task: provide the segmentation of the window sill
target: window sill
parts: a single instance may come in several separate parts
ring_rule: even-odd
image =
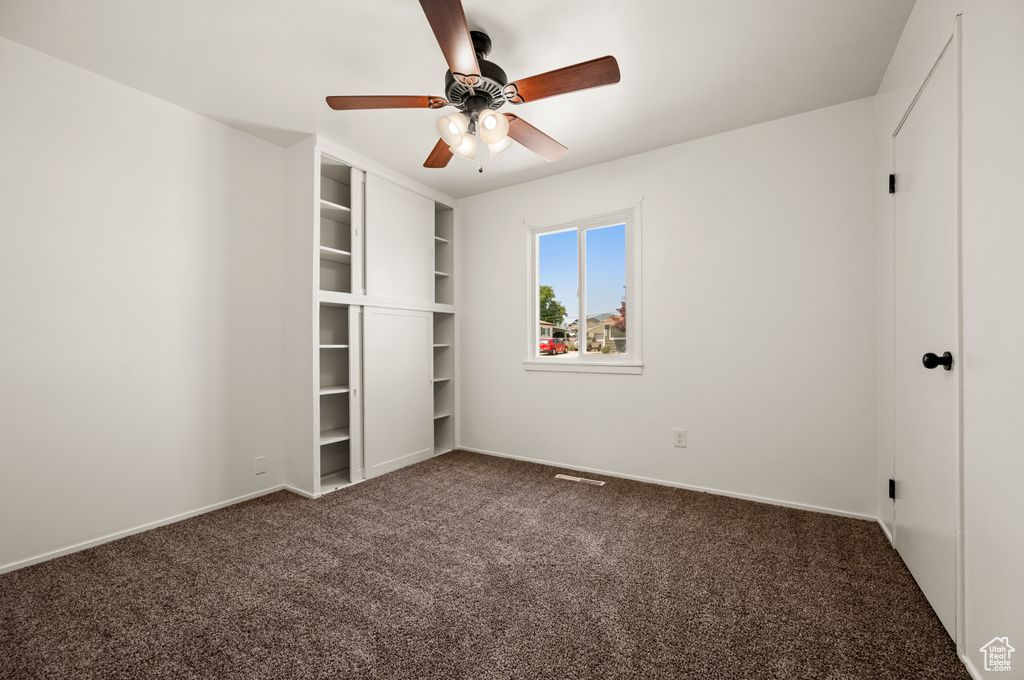
[[[535,360],[524,360],[524,370],[533,371],[547,371],[585,373],[642,374],[643,363],[605,362],[557,361]]]

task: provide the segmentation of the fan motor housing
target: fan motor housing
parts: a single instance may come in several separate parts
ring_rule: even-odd
[[[472,31],[471,35],[480,71],[479,83],[471,87],[456,80],[449,69],[445,75],[445,97],[452,105],[464,112],[474,114],[488,108],[498,110],[506,101],[503,91],[508,82],[505,72],[497,65],[483,58],[490,52],[491,41],[488,35],[478,31]]]

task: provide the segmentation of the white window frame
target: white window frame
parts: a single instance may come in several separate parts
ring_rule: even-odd
[[[641,223],[639,205],[625,209],[561,223],[532,227],[527,230],[529,271],[527,292],[528,298],[527,346],[524,366],[526,370],[576,372],[642,374],[641,341],[642,317],[641,290]],[[586,230],[625,224],[625,259],[627,326],[627,351],[625,355],[590,354],[580,351],[575,359],[539,356],[540,331],[539,326],[539,280],[538,253],[539,237],[550,233],[577,230],[577,308],[578,312],[577,347],[586,343]]]

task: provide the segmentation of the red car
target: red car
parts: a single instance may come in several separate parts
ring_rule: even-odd
[[[562,338],[541,338],[539,348],[541,355],[546,353],[555,355],[567,352],[567,346]]]

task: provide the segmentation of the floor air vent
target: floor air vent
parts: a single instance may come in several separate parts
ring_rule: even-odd
[[[588,484],[600,486],[604,486],[607,482],[577,477],[563,474],[556,474],[555,477],[557,479],[561,479],[576,482],[580,482]]]

